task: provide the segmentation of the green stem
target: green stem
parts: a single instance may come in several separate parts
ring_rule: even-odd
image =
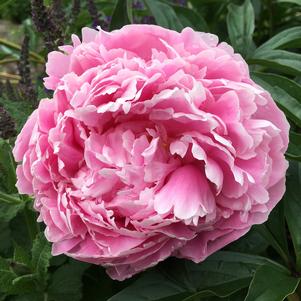
[[[21,204],[22,202],[19,198],[15,197],[10,194],[7,194],[0,191],[0,201],[3,202],[10,204]]]
[[[46,291],[44,294],[44,300],[42,301],[48,301],[48,295]]]
[[[9,79],[16,80],[20,80],[20,76],[4,72],[0,72],[0,78]]]
[[[8,64],[11,63],[15,63],[19,61],[19,59],[15,58],[5,58],[7,59],[0,60],[0,65]]]
[[[21,49],[21,47],[19,45],[7,40],[0,38],[0,44],[13,49],[20,51]],[[39,63],[44,64],[45,62],[44,58],[38,54],[30,50],[29,55],[32,57],[36,59]]]
[[[0,65],[3,65],[13,63],[18,63],[20,60],[17,58],[6,58],[2,60],[0,60]],[[29,61],[37,63],[41,63],[40,64],[43,62],[36,60],[38,59],[30,58]]]

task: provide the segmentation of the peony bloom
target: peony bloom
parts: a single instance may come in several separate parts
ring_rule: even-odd
[[[43,99],[28,120],[17,139],[13,155],[19,163],[17,170],[19,192],[35,196],[34,208],[40,213],[39,220],[46,224],[45,236],[53,243],[53,255],[64,254],[80,260],[105,266],[111,278],[122,280],[150,267],[170,256],[174,256],[200,262],[212,253],[245,234],[252,225],[264,222],[273,208],[282,197],[285,189],[285,174],[288,164],[284,157],[288,142],[288,123],[268,93],[252,81],[245,61],[226,43],[219,43],[215,35],[193,31],[188,27],[180,33],[151,25],[130,25],[110,33],[83,28],[81,42],[77,36],[72,36],[73,45],[63,46],[49,54],[46,69],[45,87],[54,91],[53,99]]]

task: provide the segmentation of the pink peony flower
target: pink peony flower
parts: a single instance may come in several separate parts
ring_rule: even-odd
[[[219,43],[215,35],[193,31],[188,27],[180,33],[152,25],[130,25],[110,33],[83,28],[81,42],[77,36],[72,36],[73,46],[63,46],[49,54],[46,69],[48,76],[45,80],[46,88],[54,90],[53,99],[43,99],[28,120],[16,141],[13,157],[21,163],[17,168],[19,193],[34,195],[34,207],[40,213],[39,220],[46,224],[45,236],[53,243],[52,255],[65,254],[79,260],[103,265],[112,278],[122,280],[150,267],[170,256],[185,258],[200,262],[212,253],[245,234],[252,225],[264,222],[273,208],[282,197],[285,189],[285,174],[288,164],[284,157],[288,142],[288,123],[268,93],[252,81],[245,61],[227,43]]]

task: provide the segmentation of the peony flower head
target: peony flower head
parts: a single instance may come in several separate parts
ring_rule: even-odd
[[[250,79],[247,63],[228,44],[219,42],[216,36],[186,28],[180,33],[152,25],[130,25],[110,33],[84,28],[82,32],[82,41],[76,36],[72,36],[73,45],[61,46],[60,50],[49,53],[46,68],[45,88],[54,90],[53,99],[43,99],[28,120],[17,139],[13,155],[19,163],[17,170],[19,192],[34,195],[34,208],[40,213],[39,220],[46,224],[45,236],[53,243],[52,255],[64,254],[80,260],[105,266],[111,278],[122,280],[150,267],[170,256],[174,256],[200,262],[212,253],[245,234],[252,225],[264,222],[284,193],[287,162],[284,157],[288,142],[288,124],[283,114],[277,107],[269,94]]]

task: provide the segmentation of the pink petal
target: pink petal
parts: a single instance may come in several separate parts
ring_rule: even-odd
[[[199,214],[202,216],[212,212],[215,208],[215,204],[214,199],[206,180],[202,172],[198,167],[191,165],[186,165],[179,168],[173,172],[167,182],[159,192],[155,195],[154,204],[155,210],[160,214],[164,214],[171,211],[172,209],[175,216],[180,219],[188,219]]]

